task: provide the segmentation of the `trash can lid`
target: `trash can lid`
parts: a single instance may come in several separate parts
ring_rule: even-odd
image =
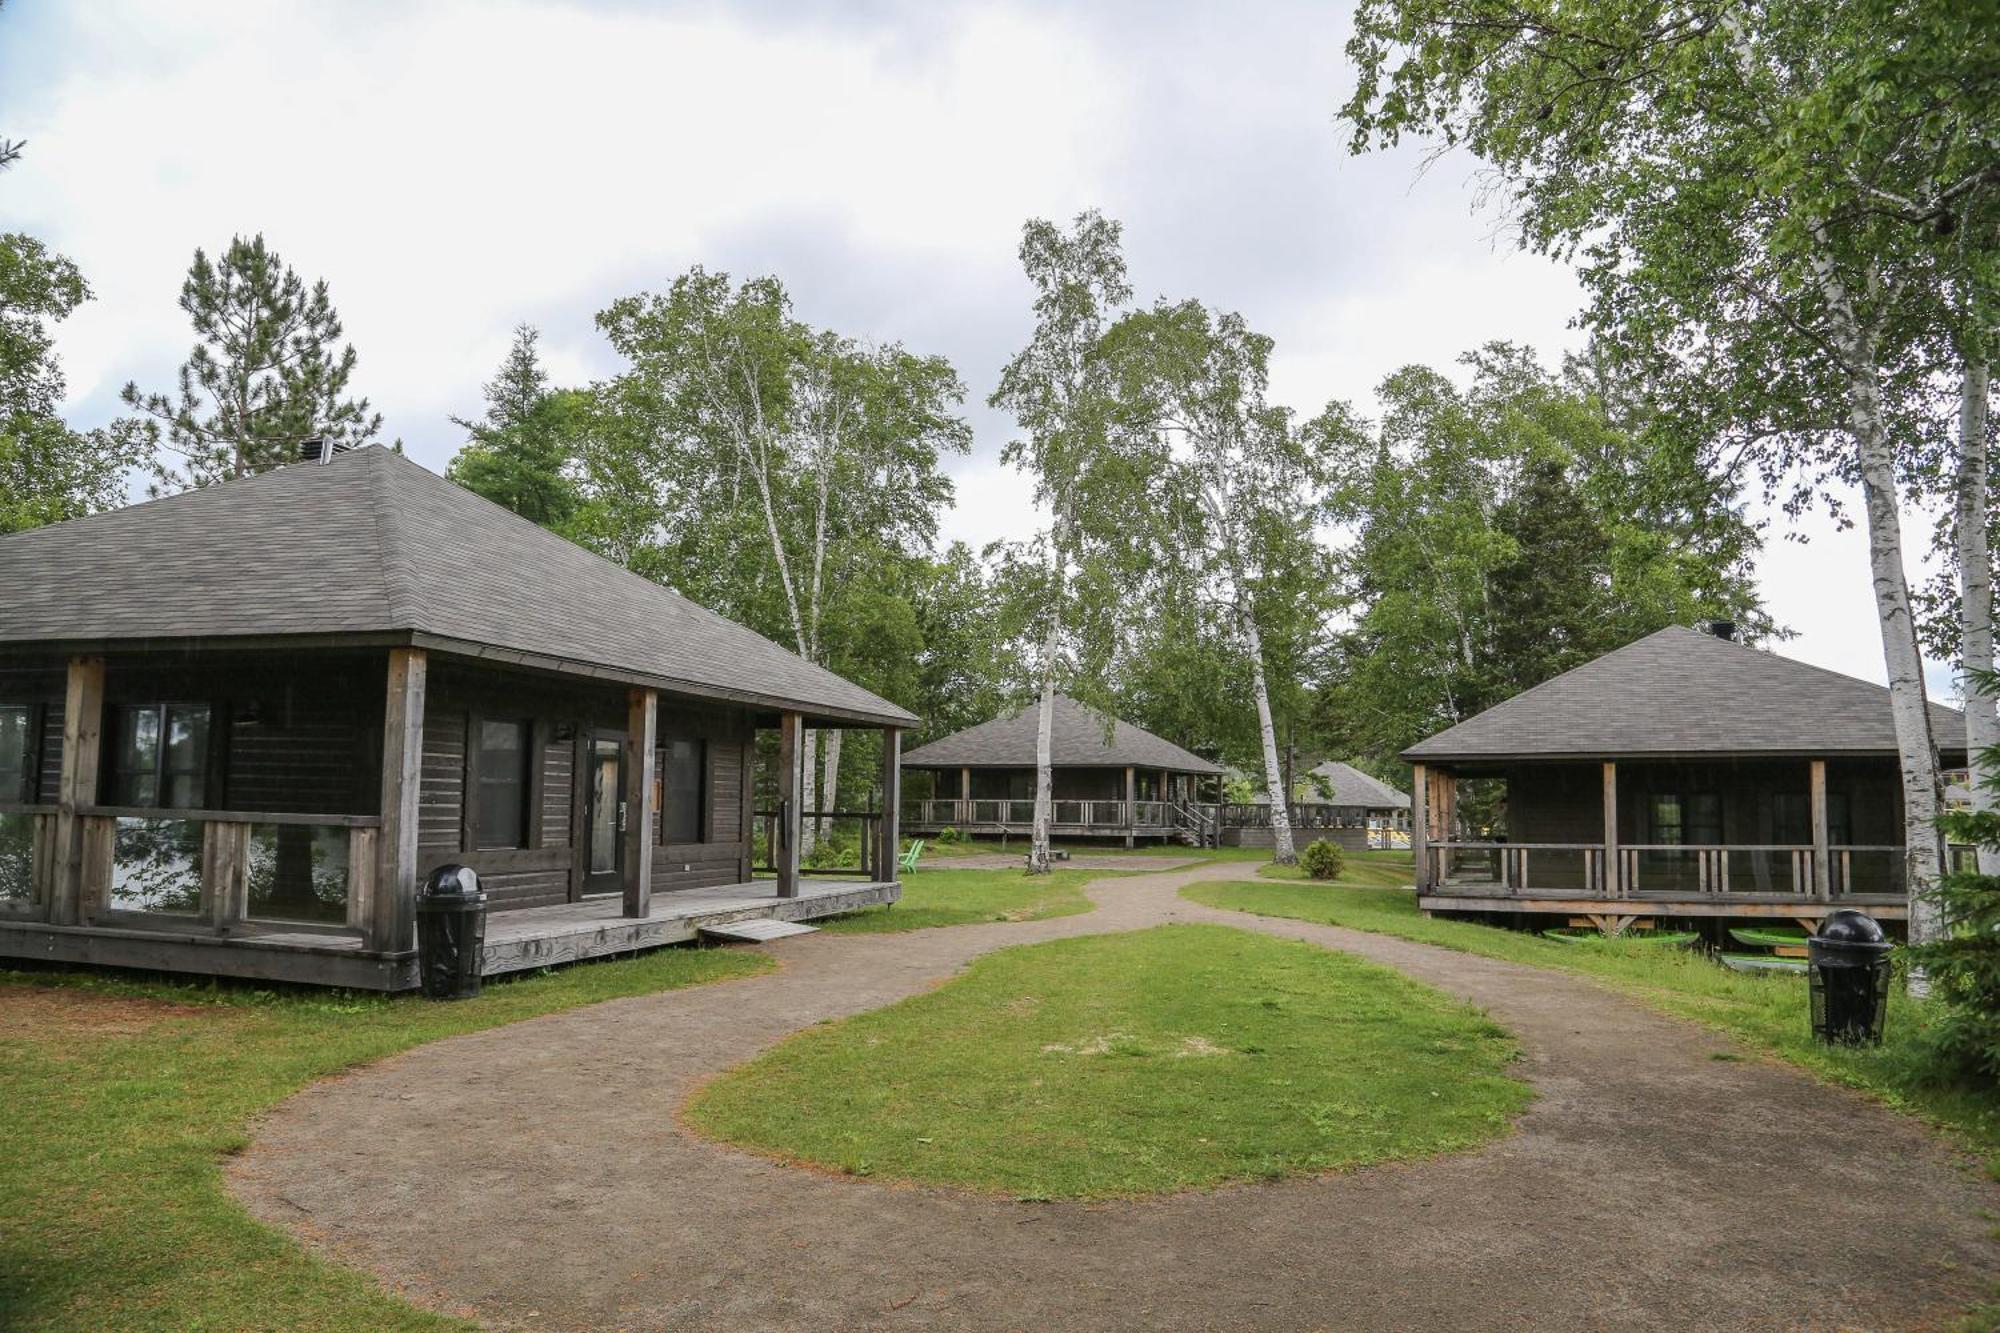
[[[473,898],[481,895],[478,874],[469,867],[457,864],[445,864],[435,868],[426,876],[422,891],[425,897],[450,897]]]
[[[1824,942],[1855,945],[1878,945],[1887,943],[1887,938],[1879,923],[1865,913],[1852,909],[1841,909],[1830,914],[1821,924],[1815,937]]]

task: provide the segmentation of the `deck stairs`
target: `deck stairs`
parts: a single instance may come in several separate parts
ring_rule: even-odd
[[[1172,806],[1176,828],[1175,837],[1181,844],[1196,847],[1211,847],[1219,845],[1219,824],[1190,805],[1177,803]]]
[[[801,922],[759,917],[719,923],[699,923],[697,929],[703,937],[734,942],[764,942],[817,932],[818,927]]]

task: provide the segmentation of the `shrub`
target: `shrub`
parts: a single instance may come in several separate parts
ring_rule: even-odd
[[[1324,839],[1316,839],[1305,847],[1299,856],[1299,865],[1310,878],[1321,881],[1331,881],[1339,878],[1344,869],[1344,856],[1342,850],[1337,844]]]
[[[938,832],[933,840],[940,845],[954,845],[964,840],[965,835],[955,827],[946,827]]]

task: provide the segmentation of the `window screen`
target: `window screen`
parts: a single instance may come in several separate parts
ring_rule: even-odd
[[[667,741],[660,749],[659,766],[662,791],[660,804],[663,842],[669,844],[701,842],[702,838],[702,813],[704,808],[705,744],[699,740],[677,739]]]
[[[515,720],[480,719],[478,727],[476,756],[477,808],[475,847],[482,850],[513,849],[527,846],[526,804],[529,787],[529,724]]]

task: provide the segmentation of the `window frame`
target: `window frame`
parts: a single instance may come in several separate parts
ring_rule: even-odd
[[[709,742],[707,736],[665,736],[657,741],[655,760],[655,806],[658,816],[658,846],[703,845],[710,831],[709,799],[711,783]],[[669,765],[668,757],[677,743],[693,746],[693,769],[695,776],[693,819],[693,836],[686,838],[674,837],[669,827],[668,802],[673,791],[668,782]]]
[[[22,750],[19,769],[14,775],[14,784],[11,795],[4,785],[0,785],[0,807],[11,804],[30,805],[37,803],[41,761],[41,705],[34,703],[0,704],[0,716],[18,712],[22,715]],[[5,773],[0,773],[0,784],[7,781]]]
[[[217,706],[212,701],[170,698],[146,702],[120,702],[108,706],[112,716],[110,761],[103,775],[109,784],[114,807],[163,811],[223,809],[220,799],[215,747]],[[158,719],[157,744],[150,775],[142,769],[125,767],[125,718],[139,713],[150,713]],[[202,740],[193,769],[175,770],[168,766],[173,715],[180,712],[198,712],[203,715]],[[194,778],[199,784],[198,801],[188,805],[171,805],[165,801],[174,778]],[[150,776],[153,787],[151,800],[137,800],[127,784],[138,776]]]
[[[467,853],[505,853],[532,849],[536,846],[535,787],[538,730],[534,718],[494,712],[469,714],[466,744],[464,814],[460,848]],[[489,773],[484,735],[487,724],[509,725],[518,728],[521,741],[519,749],[518,800],[519,833],[516,842],[489,845],[485,838],[485,820],[491,804],[488,798],[489,786],[496,785]]]

